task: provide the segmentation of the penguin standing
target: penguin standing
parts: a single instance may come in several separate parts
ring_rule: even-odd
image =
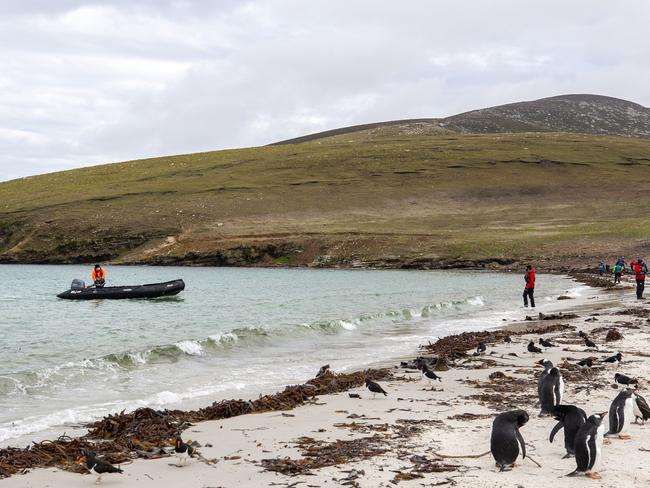
[[[634,390],[627,388],[623,390],[615,397],[610,406],[609,413],[609,430],[606,435],[609,436],[617,435],[621,439],[629,439],[630,436],[621,434],[625,426],[625,414],[626,410],[631,413],[633,411],[634,395]]]
[[[566,476],[586,475],[593,479],[601,479],[601,476],[596,471],[600,461],[601,457],[605,426],[602,421],[607,412],[600,414],[591,415],[578,431],[575,438],[575,456],[577,465],[576,470]]]
[[[648,404],[644,398],[640,394],[634,393],[633,411],[635,418],[634,423],[638,423],[638,420],[641,419],[644,425],[646,420],[650,419],[650,408]]]
[[[554,367],[553,363],[549,359],[544,358],[536,362],[535,364],[543,366],[544,370],[540,375],[538,382],[538,397],[541,397],[541,389],[543,380],[550,370],[550,369]]]
[[[512,468],[520,453],[523,460],[526,456],[525,443],[519,429],[529,421],[529,414],[523,410],[514,410],[497,415],[493,422],[490,444],[490,450],[496,462],[496,466],[502,471],[506,471]]]
[[[564,439],[566,454],[562,459],[565,459],[575,455],[575,441],[578,431],[587,420],[587,416],[584,410],[573,405],[556,405],[552,410],[552,415],[559,422],[553,428],[549,437],[549,442],[553,442],[555,435],[564,427]]]
[[[564,390],[564,383],[560,372],[557,367],[553,367],[543,379],[541,383],[541,388],[539,392],[539,397],[541,409],[539,416],[550,415],[555,405],[559,405],[561,402]]]

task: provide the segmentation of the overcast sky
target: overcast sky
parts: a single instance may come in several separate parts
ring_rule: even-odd
[[[277,0],[149,1],[1,0],[0,5],[0,180],[105,162],[263,144],[326,129],[367,122],[405,118],[446,116],[475,108],[566,93],[593,93],[615,96],[650,106],[650,38],[647,34],[650,17],[650,2],[635,0],[536,1],[514,0]]]

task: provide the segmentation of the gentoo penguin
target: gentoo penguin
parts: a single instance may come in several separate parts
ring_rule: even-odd
[[[527,347],[528,352],[535,353],[541,353],[542,351],[540,348],[536,347],[533,341],[530,341]]]
[[[422,375],[422,379],[424,380],[428,380],[429,384],[430,384],[432,380],[436,380],[441,381],[441,377],[437,376],[432,370],[431,371],[425,363],[421,367]]]
[[[540,344],[544,347],[556,347],[556,345],[549,341],[543,338],[539,338],[539,344]]]
[[[628,377],[627,375],[619,373],[616,373],[614,377],[616,383],[618,383],[624,385],[633,385],[631,384],[637,385],[639,381],[635,378]]]
[[[650,408],[644,398],[636,393],[634,395],[633,412],[635,416],[635,420],[634,423],[638,423],[638,419],[641,419],[643,423],[650,418]]]
[[[542,382],[544,378],[548,373],[550,369],[554,367],[553,363],[549,360],[545,358],[535,362],[537,363],[534,364],[543,366],[544,370],[545,371],[542,371],[538,380],[538,398],[541,394],[541,390]]]
[[[622,354],[619,352],[615,355],[602,360],[602,362],[609,363],[619,362],[620,363],[622,359]]]
[[[178,461],[177,465],[180,466],[184,465],[187,461],[195,455],[196,449],[192,446],[184,442],[180,436],[177,436],[175,442],[175,447],[174,451]]]
[[[105,474],[114,473],[123,473],[122,469],[114,466],[107,462],[98,459],[92,451],[84,450],[81,457],[77,461],[80,463],[84,463],[88,470],[95,474],[97,477],[95,484],[100,484],[102,476]]]
[[[549,442],[553,442],[555,435],[564,427],[564,441],[566,454],[563,459],[568,458],[575,455],[574,445],[576,436],[579,430],[586,421],[587,416],[584,410],[573,405],[564,405],[560,404],[553,407],[552,412],[553,417],[559,422],[553,428],[549,437]]]
[[[496,466],[503,472],[512,468],[520,453],[522,454],[522,460],[526,457],[525,443],[519,429],[529,421],[529,415],[523,410],[514,410],[497,415],[493,422],[490,444],[492,454],[496,462]]]
[[[609,429],[606,436],[618,435],[619,438],[624,439],[629,439],[631,436],[623,435],[621,433],[625,426],[625,414],[626,410],[631,413],[633,409],[634,397],[634,390],[627,388],[623,390],[615,397],[610,406],[609,413]]]
[[[597,346],[592,340],[587,337],[584,337],[584,342],[586,347],[591,348],[597,348]]]
[[[370,379],[366,378],[365,380],[365,384],[369,391],[373,393],[373,399],[375,398],[377,393],[380,393],[387,397],[387,394],[379,384],[370,380]]]
[[[592,357],[588,357],[578,362],[577,365],[581,368],[591,368],[593,365],[593,359]]]
[[[596,471],[601,458],[603,439],[605,430],[605,426],[602,421],[607,412],[599,414],[591,415],[578,431],[575,438],[575,453],[577,468],[567,476],[586,475],[593,479],[601,479],[601,476]]]
[[[560,404],[562,399],[564,388],[564,383],[560,372],[557,367],[553,367],[549,371],[543,378],[539,395],[541,410],[539,415],[542,416],[551,414],[554,406]]]

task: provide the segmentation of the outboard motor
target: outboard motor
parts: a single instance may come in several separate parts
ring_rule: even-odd
[[[86,288],[85,283],[83,280],[77,279],[73,279],[71,285],[71,290],[77,290],[84,289]]]

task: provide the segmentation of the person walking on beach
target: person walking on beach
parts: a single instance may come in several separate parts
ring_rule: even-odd
[[[643,259],[639,258],[634,262],[634,269],[636,284],[637,285],[636,292],[637,299],[643,299],[643,295],[645,283],[645,277],[647,273],[647,266]]]
[[[598,271],[601,276],[605,273],[606,268],[604,262],[601,261],[598,266]]]
[[[106,275],[106,271],[98,264],[96,264],[92,272],[92,278],[95,287],[100,288],[104,287],[105,283]]]
[[[528,307],[528,301],[530,298],[530,304],[533,309],[535,306],[534,298],[535,278],[535,269],[530,265],[526,265],[526,273],[524,277],[525,281],[525,288],[523,293],[524,307]]]
[[[613,267],[612,269],[614,274],[614,284],[621,283],[622,269],[621,265],[618,261]]]

